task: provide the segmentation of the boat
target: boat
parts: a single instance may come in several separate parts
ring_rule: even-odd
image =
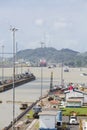
[[[70,69],[66,68],[65,67],[64,72],[69,72],[69,70]]]
[[[2,103],[1,99],[0,102],[1,103]]]
[[[20,109],[25,109],[29,106],[28,105],[27,103],[22,103]]]

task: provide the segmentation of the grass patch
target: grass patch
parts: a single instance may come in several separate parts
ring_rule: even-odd
[[[39,122],[35,124],[35,128],[37,129],[38,128],[39,130]]]
[[[78,116],[87,116],[87,107],[84,107],[80,108],[64,108],[63,107],[62,112],[64,116],[68,116],[72,113],[70,112],[76,112]]]
[[[27,114],[28,115],[29,113],[29,118],[32,119],[33,117],[34,111],[32,109],[27,113],[26,118],[28,118]]]

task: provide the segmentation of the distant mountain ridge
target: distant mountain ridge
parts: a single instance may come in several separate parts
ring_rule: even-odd
[[[75,66],[79,67],[83,66],[87,66],[87,52],[83,53],[78,52],[67,48],[65,49],[58,50],[54,48],[50,47],[46,48],[48,47],[43,47],[45,48],[28,49],[19,51],[18,53],[17,51],[17,59],[24,59],[26,61],[30,61],[32,63],[38,64],[41,58],[42,60],[42,58],[46,59],[47,63],[55,63],[59,64],[57,63],[62,63],[62,61],[64,65],[72,66],[73,67],[77,67]]]

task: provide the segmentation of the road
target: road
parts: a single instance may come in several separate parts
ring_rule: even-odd
[[[79,125],[68,125],[68,126],[70,129],[71,130],[79,130]],[[63,116],[63,123],[64,121],[67,125],[69,121],[69,117],[67,116]],[[79,122],[79,119],[78,120]]]
[[[79,130],[79,125],[72,125],[68,127],[71,129],[69,130]]]
[[[71,130],[79,130],[79,125],[68,125],[68,126],[70,129]],[[67,116],[63,116],[63,122],[68,123],[69,121],[69,117]],[[87,119],[87,116],[78,116],[77,118],[78,122],[82,119]]]

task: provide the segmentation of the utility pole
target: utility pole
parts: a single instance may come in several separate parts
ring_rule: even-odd
[[[18,43],[16,41],[16,63],[18,60],[17,56],[18,48]],[[16,76],[18,73],[18,62],[16,65]]]
[[[15,27],[10,29],[12,31],[13,37],[13,119],[12,126],[12,130],[15,130],[14,126],[15,116],[15,33],[18,29],[17,30]]]
[[[43,96],[42,89],[43,89],[43,63],[41,64],[41,105],[42,105],[42,96]],[[44,42],[41,42],[41,50],[43,48]],[[42,51],[42,56],[43,56],[43,51]],[[41,60],[43,60],[43,58]],[[43,62],[43,61],[42,62]]]
[[[46,43],[42,42],[39,44],[41,44],[41,48],[44,48],[44,44]]]
[[[51,72],[51,76],[50,83],[50,91],[54,90],[53,89],[53,72]]]
[[[2,65],[1,63],[2,69],[2,83],[4,79],[4,45],[2,43],[0,46],[2,49],[2,53],[1,51],[2,57],[2,61],[1,59]]]
[[[4,45],[2,45],[2,82],[4,79]]]
[[[64,84],[63,75],[63,62],[62,60],[61,69],[61,82],[62,88]]]

